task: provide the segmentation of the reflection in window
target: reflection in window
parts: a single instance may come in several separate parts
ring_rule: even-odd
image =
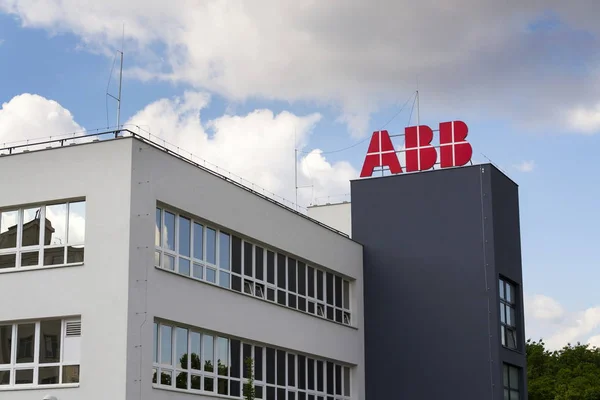
[[[175,339],[176,343],[176,349],[175,360],[177,368],[181,368],[188,369],[188,357],[187,353],[188,345],[188,333],[187,329],[177,327]]]
[[[161,325],[160,335],[161,339],[160,351],[161,355],[160,359],[162,364],[168,365],[172,364],[172,328],[169,326]]]
[[[189,219],[183,217],[179,217],[179,254],[190,258],[191,227]]]
[[[280,252],[273,251],[219,229],[212,228],[191,218],[159,209],[158,215],[163,214],[163,233],[166,226],[175,224],[176,232],[169,241],[179,243],[177,252],[163,246],[156,246],[156,266],[211,283],[251,296],[277,303],[281,305],[347,325],[352,325],[351,312],[350,281],[335,273],[310,266],[305,262]]]
[[[165,211],[164,215],[163,236],[163,242],[164,240],[163,246],[168,249],[174,251],[175,249],[175,215],[169,212]]]
[[[186,347],[177,345],[177,355],[190,354],[190,362],[178,363],[175,368],[157,363],[153,364],[153,375],[162,377],[159,382],[153,378],[154,384],[199,392],[226,394],[235,398],[243,398],[243,386],[248,376],[244,360],[249,357],[253,358],[255,367],[254,375],[257,398],[263,398],[264,392],[279,396],[283,399],[314,400],[349,400],[351,396],[351,367],[330,361],[317,360],[276,348],[261,346],[222,336],[215,337],[209,333],[189,330],[189,354]],[[188,337],[188,328],[174,327],[177,342]],[[161,324],[158,332],[163,332]],[[163,338],[159,337],[157,341],[162,342]]]
[[[206,261],[216,266],[216,231],[211,228],[206,228]]]
[[[156,247],[161,245],[161,241],[162,221],[162,212],[160,208],[156,208],[155,227],[155,243]]]
[[[4,386],[19,385],[57,385],[63,383],[79,383],[78,372],[75,376],[70,370],[78,370],[79,366],[76,361],[80,350],[71,341],[70,346],[70,364],[64,363],[61,345],[61,340],[73,340],[65,335],[65,331],[69,325],[70,336],[80,336],[81,321],[66,321],[58,319],[33,322],[0,325],[0,385]],[[63,371],[62,382],[61,381],[61,370]]]
[[[219,240],[219,267],[223,269],[230,270],[230,236],[220,231]]]
[[[83,263],[84,255],[85,223],[85,200],[80,202],[53,204],[0,212],[0,268],[10,268],[60,265],[68,263]]]

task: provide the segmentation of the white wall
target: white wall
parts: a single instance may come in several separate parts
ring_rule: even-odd
[[[81,266],[0,273],[0,321],[82,315],[82,327],[80,388],[0,391],[0,400],[40,400],[47,394],[56,396],[58,400],[125,400],[125,378],[129,236],[129,215],[131,168],[131,140],[127,139],[0,157],[0,207],[20,205],[86,196],[86,224],[85,263]]]
[[[206,172],[136,140],[133,146],[133,164],[131,226],[131,255],[128,354],[128,399],[150,400],[203,398],[152,389],[152,321],[157,317],[246,339],[358,365],[353,376],[353,396],[357,399],[364,399],[364,347],[362,285],[362,246],[303,217],[296,215]],[[301,256],[314,264],[335,270],[358,282],[354,287],[353,316],[356,320],[357,328],[344,326],[218,287],[196,281],[154,268],[154,220],[157,200],[223,227],[230,231],[259,241],[292,254]]]
[[[308,216],[316,220],[342,232],[351,237],[351,205],[350,201],[345,203],[328,204],[326,205],[312,206],[308,208]]]

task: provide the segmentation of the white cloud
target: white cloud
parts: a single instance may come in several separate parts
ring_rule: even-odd
[[[593,107],[580,107],[570,110],[568,116],[568,122],[575,131],[590,135],[600,132],[600,103]]]
[[[226,175],[230,172],[245,179],[244,184],[257,189],[261,187],[288,200],[295,200],[294,159],[294,137],[299,149],[305,146],[314,127],[321,118],[320,114],[313,114],[298,116],[285,111],[275,115],[271,110],[256,110],[244,116],[227,115],[202,123],[201,112],[210,101],[210,96],[205,93],[186,92],[182,98],[162,99],[150,104],[131,118],[125,125],[138,125],[153,134],[210,163],[208,167]],[[299,203],[304,206],[308,205],[314,198],[340,192],[349,192],[349,180],[357,176],[357,172],[346,162],[329,163],[321,154],[318,149],[299,159],[298,167],[299,186],[313,185],[312,191],[299,190]]]
[[[573,344],[577,342],[588,343],[592,342],[597,344],[600,337],[600,306],[591,307],[581,311],[567,311],[554,299],[550,297],[542,295],[537,295],[533,296],[526,296],[525,301],[526,331],[527,337],[536,340],[539,338],[543,338],[548,348],[553,349],[557,349],[561,348],[569,343]]]
[[[543,295],[536,295],[527,298],[526,307],[526,315],[527,315],[535,319],[549,321],[556,321],[561,319],[564,315],[564,310],[558,302],[550,297]]]
[[[144,79],[156,78],[182,82],[220,94],[234,101],[257,97],[290,101],[309,100],[333,106],[355,134],[368,135],[366,128],[372,111],[405,97],[416,88],[417,75],[424,102],[431,114],[436,107],[474,120],[484,112],[500,118],[509,118],[537,127],[570,126],[560,111],[569,108],[569,98],[588,105],[597,103],[600,84],[599,65],[594,50],[600,29],[593,16],[600,14],[600,3],[596,0],[584,0],[569,3],[559,0],[535,0],[514,4],[468,0],[455,0],[440,7],[440,2],[422,1],[348,0],[341,6],[336,2],[261,0],[246,3],[239,0],[174,1],[145,0],[86,2],[75,0],[0,0],[0,10],[18,16],[25,27],[45,28],[53,33],[72,32],[79,36],[87,49],[105,52],[120,46],[121,24],[125,22],[126,50],[131,72]],[[563,22],[558,29],[532,29],[530,24],[543,19],[549,10]],[[590,66],[585,71],[567,68],[558,58]]]
[[[533,171],[535,167],[535,163],[532,159],[528,161],[524,161],[518,164],[514,165],[515,166],[513,167],[522,172],[531,172]]]
[[[589,343],[591,347],[596,347],[600,348],[600,335],[596,335],[589,338],[587,342]]]
[[[24,144],[28,140],[64,135],[70,133],[83,131],[82,127],[74,121],[73,115],[54,100],[50,100],[35,94],[26,93],[13,97],[10,101],[3,103],[0,109],[0,144],[11,143],[18,142]]]

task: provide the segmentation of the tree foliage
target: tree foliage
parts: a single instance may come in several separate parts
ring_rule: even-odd
[[[528,390],[529,400],[600,400],[600,348],[592,348],[588,345],[577,344],[573,345],[569,344],[559,350],[553,351],[546,349],[545,344],[542,340],[536,341],[528,340],[526,345],[527,357]]]

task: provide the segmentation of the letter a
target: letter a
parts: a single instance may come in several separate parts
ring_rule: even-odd
[[[466,164],[470,161],[472,154],[472,146],[465,140],[468,134],[468,127],[463,121],[454,121],[448,122],[440,123],[440,163],[442,168],[458,166],[462,166]]]
[[[365,160],[361,172],[360,177],[365,177],[372,176],[373,172],[376,167],[382,167],[387,166],[392,174],[402,173],[402,169],[387,130],[383,130],[384,131],[377,131],[373,133]]]

